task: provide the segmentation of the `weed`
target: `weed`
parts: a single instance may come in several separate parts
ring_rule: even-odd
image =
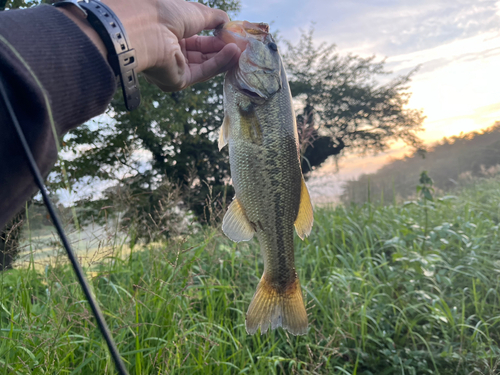
[[[169,241],[135,246],[134,252],[124,256],[126,249],[120,241],[109,244],[106,259],[86,266],[92,285],[131,374],[417,374],[498,374],[500,351],[500,254],[498,250],[500,214],[500,178],[493,178],[465,188],[455,196],[433,197],[434,207],[426,218],[418,204],[379,206],[369,204],[317,209],[312,235],[304,241],[296,240],[296,267],[303,285],[310,326],[307,336],[294,337],[279,329],[263,336],[245,334],[245,314],[262,272],[263,265],[257,242],[234,244],[214,228],[203,227],[195,234]],[[0,374],[114,374],[112,362],[73,274],[67,265],[57,264],[35,273],[32,267],[13,269],[0,274]]]

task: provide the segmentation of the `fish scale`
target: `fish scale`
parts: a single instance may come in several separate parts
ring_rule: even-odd
[[[309,234],[313,223],[313,210],[301,171],[298,138],[290,91],[284,68],[275,43],[265,24],[252,24],[245,21],[233,21],[218,30],[218,36],[227,42],[235,41],[243,50],[238,66],[229,71],[226,75],[224,86],[224,98],[225,116],[219,141],[219,148],[229,143],[229,151],[232,181],[235,188],[235,197],[224,218],[222,229],[228,237],[237,242],[250,240],[255,234],[259,242],[264,263],[264,272],[246,316],[247,333],[254,334],[260,327],[261,333],[281,326],[294,335],[306,334],[308,322],[301,289],[294,262],[294,226],[301,238]]]

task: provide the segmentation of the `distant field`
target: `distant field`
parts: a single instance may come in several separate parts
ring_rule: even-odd
[[[112,254],[115,248],[119,246],[124,254],[129,250],[126,244],[126,234],[117,232],[114,226],[105,227],[96,224],[82,227],[81,229],[77,230],[72,226],[66,229],[72,247],[83,264],[87,266],[92,263],[100,261],[104,258]],[[48,226],[42,227],[44,228],[31,231],[24,231],[21,245],[22,251],[16,263],[17,267],[34,267],[40,270],[45,268],[48,264],[52,265],[65,263],[67,259],[66,253],[64,249],[60,247],[57,233],[54,227]]]
[[[343,189],[342,200],[346,202],[364,203],[368,201],[390,203],[394,201],[402,201],[415,194],[415,186],[419,178],[420,173],[425,170],[434,181],[435,188],[445,191],[453,189],[478,177],[491,177],[500,173],[500,122],[497,122],[492,126],[479,132],[472,132],[440,141],[424,154],[415,153],[411,156],[395,160],[385,165],[375,173],[362,175],[355,180],[346,182]]]
[[[315,225],[309,240],[296,242],[296,261],[310,318],[310,330],[307,336],[293,338],[280,329],[266,335],[247,336],[244,326],[245,314],[263,269],[257,242],[235,244],[224,237],[218,229],[208,228],[183,240],[133,248],[124,254],[123,240],[114,240],[113,233],[82,233],[81,237],[102,245],[106,252],[87,269],[97,296],[131,374],[487,374],[500,373],[500,178],[476,181],[429,207],[427,221],[422,207],[413,203],[384,206],[369,204],[316,209]],[[54,263],[49,267],[34,268],[32,264],[0,274],[0,374],[114,374],[113,365],[75,278],[68,265]],[[32,235],[31,246],[37,247]]]

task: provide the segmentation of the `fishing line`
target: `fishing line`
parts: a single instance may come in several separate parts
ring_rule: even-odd
[[[68,256],[78,280],[90,306],[99,328],[105,340],[118,372],[121,375],[128,375],[127,371],[112,337],[103,315],[96,301],[91,292],[90,287],[84,275],[82,268],[75,255],[66,236],[60,221],[56,213],[49,197],[40,172],[31,151],[8,96],[3,80],[0,76],[0,92],[17,134],[20,140],[26,156],[29,167],[33,175],[36,184],[39,188],[50,216]]]

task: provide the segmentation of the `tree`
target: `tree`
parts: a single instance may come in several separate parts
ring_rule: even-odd
[[[222,87],[223,77],[217,77],[212,81],[199,84],[177,93],[164,93],[141,78],[142,104],[136,111],[130,113],[126,111],[119,93],[112,102],[108,114],[112,120],[95,124],[89,123],[73,131],[65,141],[64,151],[78,150],[74,159],[64,161],[70,183],[83,180],[89,176],[93,176],[86,183],[95,183],[95,179],[110,180],[138,191],[142,189],[151,191],[162,184],[169,183],[179,184],[191,194],[185,194],[185,204],[199,215],[203,215],[203,202],[208,191],[207,181],[216,188],[215,194],[222,190],[225,182],[228,182],[229,168],[227,150],[220,152],[217,147],[218,129],[223,120]],[[57,182],[62,185],[62,174],[56,174]]]
[[[135,202],[145,202],[144,211],[151,220],[147,225],[154,226],[160,210],[153,196],[158,187],[173,184],[180,188],[184,208],[191,210],[199,219],[212,219],[214,200],[207,199],[208,194],[223,206],[232,198],[227,148],[219,151],[217,145],[218,134],[223,118],[222,75],[207,82],[199,84],[177,93],[164,93],[141,78],[142,106],[132,113],[127,112],[119,93],[112,102],[106,119],[98,123],[89,123],[73,131],[65,138],[64,149],[66,175],[71,183],[81,180],[93,185],[96,179],[110,181],[115,188],[108,190],[103,199],[95,203],[95,207],[111,204],[111,200],[118,190],[123,196],[146,195],[149,199],[130,199]],[[289,74],[292,94],[302,106],[297,117],[304,158],[303,168],[305,173],[320,165],[331,155],[337,155],[344,149],[378,151],[385,149],[392,140],[401,139],[416,146],[419,142],[415,132],[420,129],[423,118],[420,112],[403,108],[409,96],[406,90],[410,75],[398,78],[385,85],[377,84],[376,76],[386,74],[383,62],[376,63],[373,58],[364,59],[357,56],[340,56],[331,45],[313,46],[313,32],[304,34],[296,46],[289,43],[284,58]],[[239,9],[235,1],[214,0],[208,5],[231,11]],[[54,186],[63,186],[62,173],[52,175]],[[129,211],[135,213],[124,216],[137,217],[136,211]]]
[[[415,70],[404,76],[398,77],[385,84],[378,84],[377,77],[391,73],[384,70],[384,61],[375,63],[375,57],[364,58],[353,55],[342,56],[335,51],[335,45],[323,43],[316,48],[313,38],[313,28],[303,34],[297,44],[286,43],[287,47],[284,59],[289,77],[292,96],[302,104],[296,118],[301,139],[303,159],[302,166],[304,174],[321,165],[330,155],[339,155],[344,149],[373,153],[386,150],[392,141],[401,140],[416,148],[422,145],[416,134],[421,128],[424,118],[421,111],[405,108],[410,96],[408,84]]]
[[[49,1],[37,0],[0,0],[0,11],[2,11],[8,9],[13,9],[28,8],[37,5],[41,3],[50,3]]]
[[[110,204],[119,191],[121,196],[129,196],[131,202],[148,202],[144,210],[152,221],[147,223],[143,220],[141,226],[154,227],[157,217],[153,213],[160,214],[161,210],[157,205],[158,199],[142,199],[146,196],[152,197],[159,186],[176,185],[183,193],[182,205],[186,208],[193,211],[197,217],[209,219],[214,207],[209,207],[208,195],[231,198],[233,189],[229,186],[229,165],[227,148],[219,152],[217,144],[218,132],[223,120],[223,75],[209,81],[195,85],[180,92],[172,93],[163,92],[140,77],[142,101],[141,106],[133,112],[128,112],[124,106],[121,93],[117,93],[107,112],[108,117],[99,122],[90,122],[74,130],[64,138],[63,149],[65,174],[71,184],[84,181],[92,185],[99,181],[107,181],[115,184],[117,188],[107,190],[104,197],[98,202],[101,206]],[[239,9],[239,2],[235,0],[211,0],[201,2],[213,8],[220,8],[230,13]],[[51,178],[53,188],[64,188],[63,164],[59,163]],[[94,217],[98,210],[92,210]]]

